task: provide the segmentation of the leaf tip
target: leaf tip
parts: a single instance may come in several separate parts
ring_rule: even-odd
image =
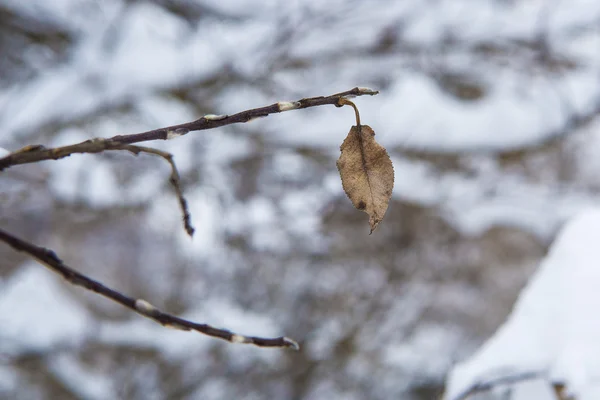
[[[370,230],[369,235],[370,235],[376,230],[378,226],[381,221],[381,219],[379,218],[370,217],[369,220]]]

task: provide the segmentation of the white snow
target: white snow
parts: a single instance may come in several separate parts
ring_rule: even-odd
[[[225,14],[223,18],[205,18],[196,27],[150,2],[125,4],[117,0],[7,0],[6,7],[25,9],[32,15],[42,15],[79,35],[68,63],[45,71],[19,86],[0,89],[0,145],[13,151],[11,141],[49,140],[45,145],[65,145],[99,136],[130,133],[193,120],[205,113],[228,114],[281,101],[294,101],[302,97],[325,95],[363,85],[383,90],[377,96],[355,98],[364,123],[376,129],[378,141],[389,149],[396,168],[395,198],[437,208],[462,234],[477,235],[497,225],[514,225],[549,240],[564,221],[600,199],[593,191],[579,190],[576,182],[560,187],[502,171],[498,165],[473,161],[473,176],[437,170],[430,163],[404,157],[402,149],[441,153],[509,150],[546,140],[566,122],[567,112],[586,113],[600,97],[600,32],[593,23],[600,17],[600,2],[595,0],[461,1],[325,1],[198,0],[201,6]],[[222,251],[222,234],[248,233],[255,250],[286,252],[309,239],[291,242],[278,221],[285,220],[293,234],[309,236],[319,230],[320,214],[334,196],[343,196],[334,162],[319,186],[294,188],[276,201],[263,191],[242,203],[231,198],[234,179],[227,168],[232,161],[277,147],[272,167],[282,179],[292,180],[302,173],[301,156],[279,150],[299,146],[334,153],[354,122],[353,109],[328,106],[275,115],[252,122],[189,135],[156,145],[173,153],[182,174],[199,167],[204,177],[200,188],[185,188],[197,233],[192,241],[183,231],[175,197],[169,189],[162,192],[169,170],[161,159],[126,188],[118,187],[116,176],[103,156],[85,155],[47,162],[53,195],[66,200],[83,200],[100,207],[153,198],[145,227],[166,236],[176,234],[178,250],[197,263]],[[593,266],[598,211],[580,215],[559,239],[504,328],[472,360],[456,368],[450,380],[449,395],[499,372],[494,368],[508,367],[510,373],[533,369],[548,378],[565,379],[574,392],[594,399],[591,384],[598,366],[594,340],[598,328],[590,307],[597,302],[592,288],[600,283]],[[76,341],[85,335],[86,310],[66,294],[64,283],[37,264],[30,264],[0,284],[0,350],[49,349],[60,343]],[[99,334],[107,343],[137,343],[176,355],[207,348],[213,341],[191,333],[165,329],[139,317],[127,323],[109,324]],[[444,359],[428,361],[459,341],[453,334],[425,326],[403,343],[391,343],[384,361],[390,369],[406,366],[438,376],[446,366]],[[499,64],[442,42],[451,33],[463,47],[535,41],[541,32],[547,32],[550,49],[573,60],[578,67],[551,74],[533,71],[534,64],[520,54],[498,55]],[[243,308],[214,298],[187,316],[244,331],[250,326],[260,334],[282,334],[275,323],[262,315],[249,315]],[[443,91],[431,76],[433,69],[449,67],[480,80],[487,93],[481,101],[463,102]],[[577,154],[577,166],[588,181],[596,181],[600,157],[599,123],[591,123],[581,140],[586,151]],[[43,129],[57,121],[71,122],[102,107],[116,109],[130,104],[134,110],[125,122],[112,115],[90,127],[63,128],[50,140]],[[390,56],[365,56],[364,49],[378,41],[382,27],[401,28],[391,33],[403,49]],[[163,94],[165,90],[197,83],[204,102],[190,106]],[[200,85],[230,67],[237,82],[211,92]],[[399,321],[418,308],[410,300],[389,313]],[[524,393],[547,389],[543,381],[519,384],[517,391]],[[81,393],[82,397],[107,397],[101,384]],[[281,67],[276,58],[305,62],[305,68]],[[314,286],[310,276],[292,276],[288,280]],[[308,353],[326,352],[324,344],[307,345]],[[233,277],[237,273],[233,266],[218,266]],[[0,370],[0,381],[12,379]],[[289,27],[289,41],[281,27]]]
[[[430,324],[424,324],[417,328],[413,334],[400,343],[393,343],[384,347],[383,362],[387,365],[410,370],[415,371],[421,376],[428,376],[432,378],[447,370],[448,366],[447,359],[434,356],[446,351],[449,345],[453,347],[460,343],[460,336],[458,331],[447,329],[438,325]]]
[[[61,354],[54,358],[49,363],[49,370],[63,383],[82,398],[93,400],[99,399],[100,400],[115,397],[115,388],[112,381],[112,377],[103,371],[94,371],[79,361],[77,355],[70,353]]]
[[[8,279],[0,284],[0,352],[8,353],[33,350],[42,350],[65,345],[74,345],[84,339],[87,331],[88,314],[85,307],[65,293],[64,283],[52,272],[48,271],[41,265],[34,262],[30,262],[21,267]]]
[[[473,385],[506,376],[514,376],[526,373],[536,373],[548,382],[564,383],[577,400],[592,400],[600,398],[600,317],[598,313],[600,306],[600,247],[597,242],[600,235],[600,209],[596,208],[581,212],[564,227],[537,271],[521,294],[505,324],[468,360],[456,366],[449,375],[445,400],[456,399]],[[553,397],[533,396],[529,394],[511,399],[553,399]]]
[[[600,16],[600,3],[592,1],[554,2],[550,8],[541,0],[514,3],[437,1],[427,7],[418,2],[366,2],[348,6],[345,2],[323,5],[320,1],[282,3],[247,0],[203,1],[200,5],[231,15],[245,15],[247,20],[205,20],[195,28],[156,5],[145,3],[125,7],[119,1],[104,2],[63,0],[51,6],[40,0],[23,3],[12,0],[9,7],[27,8],[31,13],[41,12],[83,34],[70,63],[45,72],[19,87],[0,90],[2,140],[26,139],[54,120],[70,120],[104,106],[109,108],[132,102],[141,122],[98,127],[92,132],[80,132],[82,139],[144,130],[198,118],[197,112],[161,95],[163,89],[204,80],[228,66],[249,80],[209,95],[210,113],[227,114],[280,101],[293,101],[301,97],[324,95],[362,85],[380,89],[371,81],[385,78],[390,84],[376,97],[356,98],[364,122],[376,129],[378,141],[388,148],[413,149],[436,152],[505,150],[528,146],[548,138],[565,124],[568,111],[585,114],[600,98],[600,35],[597,29],[573,31]],[[498,184],[499,196],[482,196],[481,187],[490,187],[498,176],[481,175],[488,182],[427,171],[427,167],[391,154],[399,164],[395,195],[400,198],[445,208],[451,221],[466,233],[480,233],[499,221],[525,227],[545,239],[574,211],[598,200],[587,194],[557,190],[547,193],[526,182]],[[351,108],[320,107],[273,116],[211,133],[204,171],[229,159],[231,151],[246,139],[244,132],[264,132],[262,139],[283,146],[304,146],[336,150],[354,120]],[[532,72],[519,55],[505,59],[506,65],[496,65],[458,48],[442,54],[437,50],[448,32],[472,46],[493,41],[501,44],[515,39],[534,41],[541,30],[549,34],[549,44],[559,53],[571,56],[579,67],[551,75]],[[61,197],[87,200],[98,205],[116,204],[120,201],[148,198],[162,181],[141,179],[133,194],[115,190],[115,178],[102,167],[87,172],[80,162],[66,159],[52,165],[52,185]],[[352,48],[353,52],[376,41],[382,26],[395,27],[406,26],[395,38],[408,46],[422,46],[423,65],[412,65],[409,57],[401,53],[392,58],[343,56],[327,62],[311,64],[301,71],[267,68],[280,51],[298,59],[330,54],[336,49]],[[480,78],[487,92],[479,102],[463,102],[445,93],[430,75],[437,64]],[[173,152],[182,173],[193,167],[192,135],[209,135],[201,131],[160,145]],[[275,94],[252,82],[269,72],[280,89]],[[279,44],[275,42],[282,20],[293,26],[290,41]],[[89,196],[76,191],[77,178],[89,182]],[[586,159],[591,163],[600,158],[596,146],[590,146]],[[316,18],[297,18],[305,12]],[[117,32],[110,31],[115,24],[123,28]],[[233,140],[224,133],[237,132]]]

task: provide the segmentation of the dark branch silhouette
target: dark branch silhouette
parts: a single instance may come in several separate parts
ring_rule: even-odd
[[[299,346],[297,342],[287,337],[266,338],[240,335],[227,330],[213,327],[209,325],[192,322],[161,311],[145,300],[129,297],[90,278],[76,271],[68,266],[51,250],[27,242],[5,231],[0,228],[0,240],[11,246],[14,250],[27,253],[52,271],[60,275],[71,284],[82,287],[97,293],[118,303],[138,313],[143,316],[170,328],[188,331],[193,330],[207,335],[234,343],[245,343],[263,347],[271,347],[290,348],[298,350]]]

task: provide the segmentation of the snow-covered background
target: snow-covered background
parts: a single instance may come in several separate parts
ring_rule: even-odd
[[[12,150],[28,144],[62,145],[94,137],[136,132],[191,120],[205,114],[227,114],[280,101],[330,94],[363,85],[382,91],[379,96],[356,99],[363,121],[377,132],[379,142],[388,148],[395,164],[396,184],[386,219],[370,237],[365,214],[354,210],[342,191],[335,165],[339,145],[355,119],[350,108],[321,107],[275,115],[247,124],[194,133],[173,141],[149,144],[173,153],[180,169],[197,233],[191,241],[182,229],[177,204],[168,184],[169,167],[153,157],[122,154],[84,155],[13,168],[0,175],[0,225],[16,234],[53,249],[70,265],[118,289],[184,317],[257,335],[288,335],[300,341],[304,351],[297,353],[231,345],[198,335],[167,330],[94,295],[69,286],[26,257],[0,246],[0,397],[40,398],[307,399],[430,399],[442,393],[446,375],[454,364],[469,357],[505,320],[521,290],[567,219],[600,200],[600,3],[593,0],[456,0],[354,1],[162,0],[158,1],[90,0],[0,0],[0,147]]]
[[[553,386],[563,386],[563,398],[571,398],[579,400],[594,400],[600,398],[600,347],[597,342],[600,335],[600,318],[596,315],[600,305],[600,295],[598,289],[600,282],[600,252],[597,242],[600,232],[600,208],[582,211],[562,229],[547,256],[522,292],[510,316],[493,337],[469,360],[456,366],[450,374],[445,399],[460,400],[476,398],[474,392],[496,393],[496,399],[507,398],[506,392],[513,392],[508,398],[516,400],[554,400],[558,397],[548,390]]]

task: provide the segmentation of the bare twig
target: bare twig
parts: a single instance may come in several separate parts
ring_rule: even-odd
[[[115,143],[109,140],[100,138],[95,138],[75,145],[46,150],[54,150],[58,152],[67,151],[71,151],[71,153],[98,153],[110,150],[117,150],[128,151],[136,155],[140,153],[145,153],[155,155],[161,157],[167,161],[171,168],[171,175],[169,180],[175,191],[183,217],[184,227],[189,236],[193,236],[194,230],[191,221],[191,217],[187,203],[185,199],[181,188],[180,177],[175,163],[171,154],[164,151],[148,147],[134,145]],[[11,154],[6,157],[16,156],[43,151],[39,146],[28,146]],[[73,147],[77,150],[72,151]]]
[[[466,400],[475,394],[491,390],[499,386],[506,385],[537,379],[543,376],[543,374],[539,372],[523,372],[523,373],[507,376],[503,376],[483,382],[479,382],[474,384],[451,400]]]
[[[166,140],[181,136],[193,131],[206,130],[236,123],[243,123],[258,118],[285,111],[327,105],[341,106],[340,99],[347,97],[378,94],[378,91],[367,88],[356,87],[347,91],[324,97],[324,96],[301,99],[293,102],[279,102],[268,106],[244,111],[231,115],[207,115],[195,121],[130,135],[119,135],[109,138],[102,139],[98,138],[89,140],[73,145],[54,148],[49,148],[39,145],[28,146],[12,153],[0,159],[0,171],[16,165],[36,162],[46,160],[56,160],[77,153],[95,153],[110,149],[111,146],[118,146],[154,140]]]
[[[213,327],[209,325],[192,322],[163,312],[145,300],[132,298],[106,286],[82,274],[67,266],[53,251],[27,242],[5,231],[0,228],[0,240],[6,243],[15,250],[25,252],[54,272],[60,275],[70,283],[88,289],[112,300],[166,327],[187,331],[194,330],[203,334],[228,341],[232,343],[245,343],[263,347],[273,347],[299,349],[298,343],[288,337],[266,338],[240,335],[227,330]]]
[[[193,236],[195,230],[191,223],[191,217],[186,199],[183,195],[181,187],[180,177],[175,163],[171,154],[157,149],[142,146],[132,145],[116,145],[110,150],[127,150],[137,155],[142,152],[159,156],[165,159],[171,165],[171,175],[169,180],[175,191],[183,217],[184,227],[189,236]]]

